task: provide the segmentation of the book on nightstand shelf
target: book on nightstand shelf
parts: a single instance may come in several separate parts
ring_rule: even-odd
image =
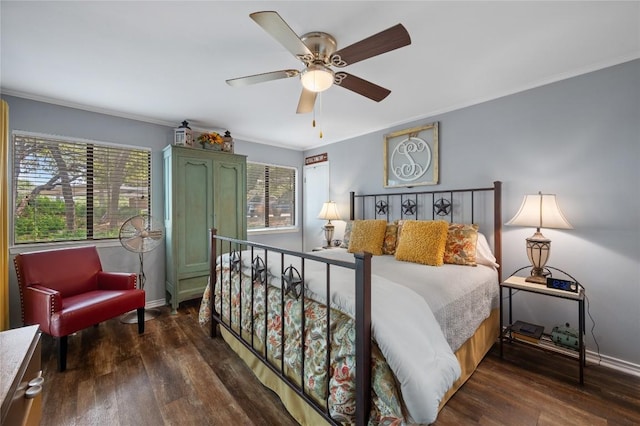
[[[527,341],[533,343],[539,343],[541,337],[544,331],[544,327],[537,325],[528,323],[521,321],[517,321],[511,325],[510,329],[512,337],[521,340]]]

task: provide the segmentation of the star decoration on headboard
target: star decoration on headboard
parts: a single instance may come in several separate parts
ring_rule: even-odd
[[[445,216],[450,214],[452,206],[451,202],[448,200],[443,198],[439,198],[433,205],[434,209],[434,213],[439,216]]]
[[[417,210],[417,205],[415,201],[408,199],[402,203],[403,214],[408,215],[415,215]]]
[[[238,252],[234,250],[230,253],[229,258],[229,267],[231,272],[238,271],[240,270],[240,256]]]
[[[253,269],[252,277],[252,281],[256,283],[263,283],[266,281],[267,269],[265,264],[263,260],[260,256],[256,256],[256,257],[252,263],[252,271]]]
[[[385,201],[381,200],[376,203],[376,211],[377,215],[386,215],[388,210],[388,203]]]
[[[283,283],[284,287],[285,295],[289,294],[291,292],[296,299],[300,297],[302,290],[303,281],[299,273],[296,268],[291,265],[285,269],[282,275]]]

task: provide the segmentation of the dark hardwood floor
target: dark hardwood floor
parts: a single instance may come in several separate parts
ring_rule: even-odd
[[[178,315],[170,315],[169,308],[163,308],[161,317],[146,322],[144,335],[137,335],[137,325],[112,320],[70,336],[67,369],[63,374],[56,371],[55,345],[52,338],[43,334],[43,368],[45,379],[42,425],[252,425],[296,425],[295,421],[285,410],[276,395],[261,385],[244,364],[220,338],[211,339],[197,324],[198,301],[182,303]],[[509,345],[502,360],[496,347],[485,358],[470,380],[454,396],[440,413],[436,425],[640,425],[640,378],[623,374],[600,366],[590,365],[585,369],[585,386],[579,387],[577,380],[578,367],[575,361],[538,351]]]

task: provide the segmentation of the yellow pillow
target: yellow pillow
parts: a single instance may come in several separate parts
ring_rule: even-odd
[[[395,254],[396,259],[406,261],[434,266],[442,266],[448,231],[448,223],[444,221],[424,221],[410,220],[403,223],[401,234]]]
[[[383,255],[382,250],[387,224],[386,220],[378,220],[373,219],[369,220],[359,220],[353,221],[352,229],[348,249],[348,253],[364,252],[368,252],[374,255]]]

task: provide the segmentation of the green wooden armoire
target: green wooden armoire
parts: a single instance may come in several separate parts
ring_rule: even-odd
[[[209,228],[216,228],[219,235],[246,240],[246,157],[224,152],[169,145],[163,150],[164,178],[164,211],[166,235],[166,284],[167,300],[175,313],[180,302],[201,296],[206,286],[209,273],[210,249]]]

